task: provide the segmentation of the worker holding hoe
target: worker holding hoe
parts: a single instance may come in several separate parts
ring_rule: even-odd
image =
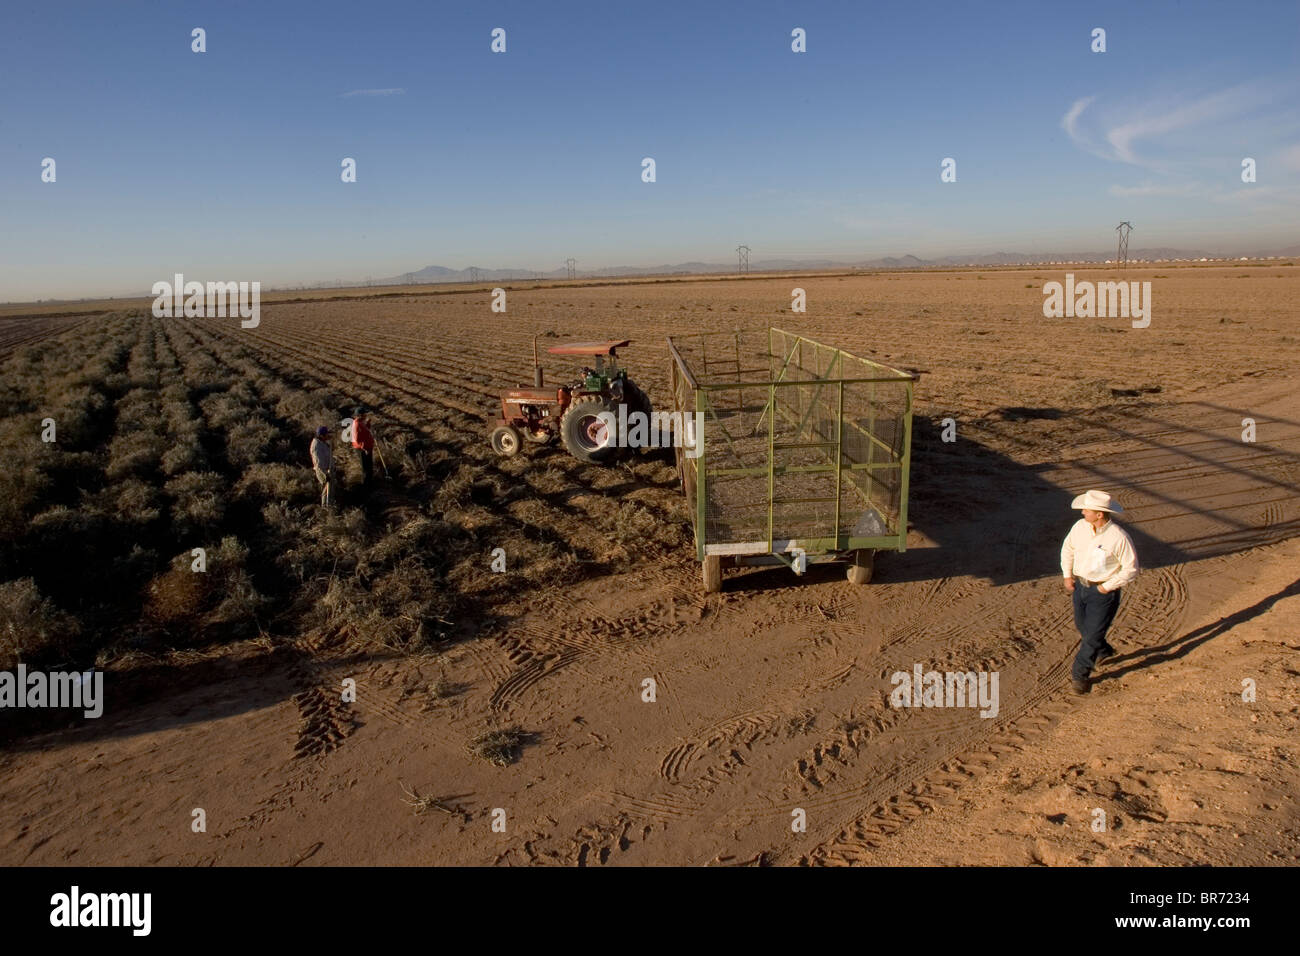
[[[321,486],[320,504],[327,509],[334,505],[334,478],[332,450],[329,444],[330,430],[325,426],[319,426],[310,446],[310,455],[315,475]]]
[[[1122,587],[1134,580],[1139,570],[1137,556],[1131,538],[1110,516],[1122,512],[1122,508],[1108,493],[1090,490],[1072,500],[1071,508],[1081,510],[1082,518],[1074,524],[1063,543],[1060,557],[1065,590],[1072,594],[1075,624],[1081,635],[1081,644],[1072,666],[1072,689],[1079,694],[1088,693],[1090,675],[1094,666],[1116,652],[1106,640],[1106,635],[1118,609]]]
[[[352,428],[352,445],[357,451],[363,474],[363,488],[367,488],[371,485],[373,473],[373,454],[375,446],[375,440],[368,423],[366,408],[358,406],[354,410]]]

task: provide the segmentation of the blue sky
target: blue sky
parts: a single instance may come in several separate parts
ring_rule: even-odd
[[[734,259],[734,246],[745,241],[754,261],[773,256],[855,258],[1106,249],[1121,218],[1135,222],[1132,246],[1200,247],[1242,252],[1300,243],[1300,3],[967,3],[389,2],[96,2],[6,5],[0,41],[0,301],[140,292],[178,271],[197,279],[260,279],[265,285],[391,275],[433,264],[550,270],[572,255],[582,268]],[[1258,183],[1242,184],[1239,164],[1248,155],[1258,162]],[[940,162],[957,159],[957,183],[940,183]],[[343,157],[357,160],[357,183],[339,181]],[[1107,53],[1090,52],[1092,28],[1106,29]],[[507,52],[490,52],[492,28],[506,29]],[[641,182],[641,159],[656,159],[657,183]],[[57,160],[57,183],[40,182],[44,157]],[[191,52],[192,28],[206,29],[207,53]],[[793,28],[807,30],[807,53],[790,51]]]

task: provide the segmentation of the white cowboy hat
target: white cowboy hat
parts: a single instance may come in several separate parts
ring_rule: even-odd
[[[1095,490],[1089,490],[1084,494],[1076,496],[1071,503],[1071,510],[1085,509],[1113,513],[1123,513],[1123,507],[1117,503],[1110,494]]]

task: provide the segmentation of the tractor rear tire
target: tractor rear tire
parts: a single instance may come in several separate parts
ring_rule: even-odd
[[[504,457],[512,457],[519,452],[521,445],[521,439],[518,431],[510,425],[497,427],[491,434],[491,443],[493,450]]]
[[[717,555],[706,555],[703,560],[702,569],[704,594],[720,593],[721,588],[721,557]]]
[[[612,413],[617,419],[617,406],[610,404],[599,396],[593,395],[575,400],[561,418],[560,431],[565,447],[574,458],[587,463],[598,464],[607,463],[617,457],[620,450],[617,434],[610,434],[610,429],[596,419],[599,414],[605,412]]]
[[[871,549],[861,549],[854,552],[853,562],[847,569],[847,580],[854,585],[864,585],[870,582],[873,576],[875,551]]]

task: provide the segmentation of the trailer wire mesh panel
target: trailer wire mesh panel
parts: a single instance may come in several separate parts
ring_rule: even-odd
[[[678,469],[694,527],[697,555],[780,555],[800,548],[809,555],[869,549],[905,550],[906,539],[913,375],[776,328],[765,330],[669,336],[673,413],[701,422],[692,449],[677,448]]]

